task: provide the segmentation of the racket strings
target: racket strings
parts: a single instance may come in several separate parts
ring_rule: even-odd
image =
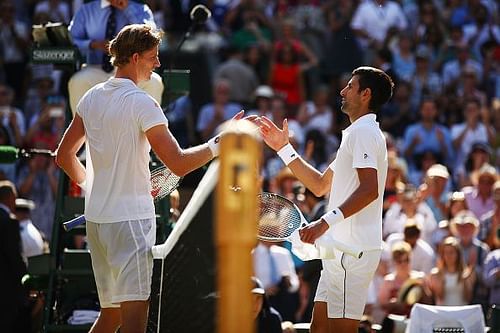
[[[161,167],[151,172],[151,194],[155,200],[161,199],[176,189],[180,182],[181,178],[173,173],[166,167]]]
[[[299,214],[291,203],[286,199],[278,195],[268,193],[259,194],[260,208],[258,224],[258,238],[266,240],[282,240],[290,236],[301,224],[301,219]]]

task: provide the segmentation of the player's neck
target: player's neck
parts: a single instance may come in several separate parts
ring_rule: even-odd
[[[126,67],[118,68],[117,69],[115,74],[115,78],[121,78],[128,79],[132,81],[137,85],[138,83],[138,76],[135,71],[133,71],[128,67],[130,66],[124,66]]]

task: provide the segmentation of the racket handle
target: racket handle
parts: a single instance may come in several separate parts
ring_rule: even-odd
[[[68,231],[86,222],[84,215],[82,215],[70,220],[63,223],[63,227],[65,231]]]

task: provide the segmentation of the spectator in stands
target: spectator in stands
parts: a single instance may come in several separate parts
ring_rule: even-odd
[[[425,201],[431,210],[436,221],[440,221],[447,218],[447,205],[450,193],[448,189],[450,188],[449,180],[450,176],[447,168],[441,164],[434,164],[426,172],[425,182],[420,187],[421,199]]]
[[[41,13],[46,13],[48,16],[50,22],[60,22],[65,24],[69,24],[70,20],[70,9],[69,5],[65,1],[57,0],[44,0],[37,3],[34,10],[34,15]]]
[[[462,253],[464,265],[474,270],[476,276],[472,291],[472,297],[471,304],[481,304],[485,313],[487,312],[488,298],[488,287],[484,284],[483,277],[484,265],[485,259],[490,251],[488,246],[477,238],[479,231],[479,221],[471,211],[462,211],[451,220],[450,229],[453,235],[458,239]]]
[[[463,165],[458,165],[455,171],[456,179],[456,183],[458,188],[464,188],[462,187],[472,186],[472,175],[477,174],[482,166],[491,162],[492,149],[491,149],[490,145],[484,142],[474,142],[471,146],[467,157]]]
[[[24,142],[24,136],[26,133],[26,128],[25,119],[24,115],[21,110],[13,106],[15,92],[12,88],[4,84],[0,84],[0,122],[8,131],[11,144],[17,147],[22,147]]]
[[[491,249],[495,249],[500,248],[500,244],[497,237],[497,231],[500,226],[500,180],[497,180],[493,186],[493,191],[494,209],[483,215],[479,217],[480,223],[480,229],[478,237],[481,241],[485,242]]]
[[[412,36],[406,33],[400,33],[397,41],[397,45],[392,46],[393,62],[394,70],[399,79],[410,82],[415,73],[416,67],[415,56],[413,52],[414,47],[413,42]]]
[[[230,86],[230,95],[229,97],[232,102],[238,103],[246,107],[250,104],[252,95],[258,85],[258,80],[256,74],[250,66],[243,62],[242,51],[236,47],[230,46],[226,48],[226,51],[227,60],[220,64],[216,69],[214,75],[215,80],[223,79],[227,80]]]
[[[398,192],[402,191],[406,185],[406,168],[401,158],[397,156],[394,151],[388,151],[388,170],[385,187],[384,194],[383,213],[383,217],[387,211],[393,203],[397,202],[398,198]]]
[[[443,163],[449,166],[452,162],[454,154],[449,130],[444,126],[437,123],[436,118],[438,110],[435,100],[429,99],[425,99],[421,102],[420,109],[421,120],[417,123],[407,127],[404,135],[403,152],[405,157],[409,163],[410,172],[418,171],[417,166],[417,161],[421,160],[424,152],[431,152],[442,157]]]
[[[411,309],[412,304],[408,304],[402,299],[399,296],[402,286],[409,281],[413,281],[419,284],[423,284],[425,273],[412,270],[410,265],[411,259],[411,248],[409,244],[404,242],[396,242],[391,249],[391,255],[394,266],[392,272],[386,275],[379,291],[378,300],[381,306],[386,312],[386,314],[391,314],[408,315]]]
[[[404,227],[403,233],[393,233],[387,237],[386,241],[387,245],[387,249],[391,249],[396,243],[403,241],[407,243],[411,246],[411,258],[410,265],[412,270],[423,272],[429,274],[435,263],[435,254],[433,248],[425,241],[420,238],[421,232],[420,227],[411,219],[409,219]]]
[[[462,74],[466,68],[471,69],[476,73],[476,77],[480,82],[482,79],[482,67],[480,63],[470,57],[470,50],[467,44],[463,43],[464,44],[457,45],[458,53],[456,59],[449,60],[448,62],[444,63],[442,73],[443,83],[447,89],[456,89],[460,80]]]
[[[29,320],[23,317],[23,308],[25,304],[27,296],[22,284],[22,278],[26,273],[26,267],[21,255],[21,244],[19,228],[19,223],[14,214],[15,210],[15,200],[17,196],[17,192],[14,184],[9,181],[0,181],[0,188],[0,249],[1,253],[0,258],[0,267],[2,267],[2,274],[0,274],[0,283],[2,294],[0,301],[0,320],[2,327],[2,332],[9,333],[26,332],[24,325],[29,324]]]
[[[205,105],[201,109],[199,113],[196,127],[202,140],[207,140],[214,135],[218,126],[235,115],[241,110],[241,106],[239,104],[230,102],[229,98],[230,94],[230,82],[224,79],[219,79],[214,82],[213,89],[213,102]]]
[[[328,87],[329,86],[321,85],[314,90],[313,96],[312,100],[307,101],[301,104],[298,111],[297,118],[298,121],[301,125],[306,133],[313,129],[321,131],[325,135],[329,133],[334,125],[334,117],[332,109],[328,103],[328,99],[330,91]]]
[[[57,92],[55,88],[55,83],[53,78],[49,75],[44,73],[39,76],[33,77],[33,86],[28,91],[27,97],[24,106],[24,113],[26,125],[27,126],[26,131],[29,129],[33,117],[40,114],[43,107],[50,97],[57,96],[61,96]]]
[[[69,26],[69,30],[74,42],[86,58],[86,65],[72,76],[68,83],[68,87],[71,109],[74,115],[78,103],[83,95],[96,84],[103,82],[110,78],[115,70],[110,62],[108,46],[109,42],[125,25],[137,23],[150,25],[155,28],[153,14],[147,5],[130,0],[111,0],[107,2],[92,1],[83,4],[74,15]],[[153,72],[150,80],[138,84],[160,104],[163,90],[163,85],[161,77]]]
[[[474,268],[464,264],[459,242],[455,237],[447,237],[443,242],[439,250],[436,266],[432,271],[428,277],[428,284],[434,298],[436,305],[468,305],[472,299],[472,294],[476,276]]]
[[[411,77],[409,81],[411,82],[412,90],[410,99],[412,107],[416,109],[423,97],[430,96],[436,99],[442,92],[442,81],[440,75],[434,71],[431,63],[432,51],[426,46],[422,45],[417,47],[415,54],[415,73]]]
[[[37,155],[32,158],[20,169],[18,179],[18,186],[20,195],[25,198],[32,200],[36,206],[33,210],[32,214],[37,217],[33,222],[38,229],[45,235],[46,239],[50,241],[52,238],[52,231],[55,213],[56,195],[58,187],[59,171],[55,165],[53,158],[42,155]],[[41,148],[46,149],[49,147],[40,142],[35,148]]]
[[[485,163],[479,169],[471,175],[473,186],[468,186],[461,189],[464,193],[468,208],[472,212],[476,218],[482,216],[494,208],[493,195],[493,185],[499,177],[495,168],[489,164]]]
[[[15,215],[19,221],[20,229],[20,234],[22,246],[22,254],[23,258],[27,263],[27,258],[43,254],[47,248],[41,233],[33,224],[31,218],[31,212],[35,207],[35,203],[31,200],[21,198],[17,198],[15,202],[16,209],[15,210]]]
[[[252,253],[254,266],[255,276],[261,281],[270,300],[270,304],[278,310],[285,320],[295,320],[295,312],[298,306],[298,297],[297,293],[299,286],[299,281],[290,251],[283,247],[275,243],[260,241]]]
[[[382,107],[380,115],[380,122],[383,130],[391,133],[394,137],[398,139],[403,137],[408,126],[409,126],[415,123],[417,119],[418,104],[416,107],[412,103],[412,94],[414,90],[409,82],[401,81],[395,87],[394,96],[387,104]]]
[[[5,77],[5,82],[14,89],[16,100],[14,105],[18,105],[23,101],[25,94],[26,86],[25,78],[28,61],[28,56],[27,52],[30,47],[30,28],[26,23],[21,21],[16,18],[16,8],[14,4],[11,0],[2,1],[0,8],[0,49],[2,50],[1,63]]]
[[[329,1],[324,4],[324,9],[327,20],[327,29],[325,32],[325,52],[326,56],[322,59],[324,63],[323,67],[328,77],[330,82],[336,80],[343,74],[352,71],[352,69],[362,65],[362,53],[353,31],[350,25],[352,17],[356,8],[356,4],[352,1],[348,0],[342,0],[340,1]],[[395,78],[385,68],[376,64],[376,67],[383,69],[394,81]]]
[[[271,117],[271,100],[274,95],[272,88],[266,85],[261,85],[256,88],[254,95],[254,108],[247,113],[250,114],[254,114],[260,116],[264,116]]]
[[[403,31],[408,27],[408,22],[399,3],[391,0],[374,0],[360,3],[355,12],[351,22],[351,26],[365,54],[365,62],[370,62],[372,55],[368,56],[370,50],[376,50],[382,48],[387,37],[388,31],[392,28],[398,31]]]
[[[281,327],[282,319],[280,313],[276,309],[271,306],[267,295],[263,285],[258,278],[252,277],[252,292],[254,304],[253,311],[253,315],[255,320],[256,330],[257,333],[282,333],[282,325]]]
[[[420,201],[418,191],[413,185],[406,185],[398,195],[398,202],[394,203],[389,209],[386,214],[383,221],[383,235],[385,240],[391,233],[402,233],[407,222],[411,219],[419,226],[422,232],[422,238],[429,243],[431,243],[432,233],[437,227],[437,223],[431,210],[425,202]]]

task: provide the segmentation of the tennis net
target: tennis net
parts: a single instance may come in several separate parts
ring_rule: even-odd
[[[213,204],[215,196],[215,187],[218,177],[218,161],[213,161],[210,165],[165,243],[153,247],[154,264],[150,311],[147,331],[151,333],[156,332],[180,333],[184,332],[211,333],[215,332],[216,278],[216,270],[214,241]]]

